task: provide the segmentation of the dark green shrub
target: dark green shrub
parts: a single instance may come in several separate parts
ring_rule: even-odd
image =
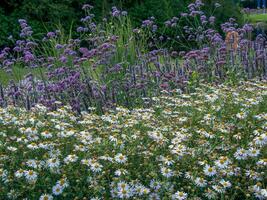
[[[7,37],[10,35],[17,36],[18,32],[18,25],[17,20],[20,18],[24,18],[28,20],[34,31],[36,36],[40,38],[47,32],[46,30],[54,30],[58,24],[62,25],[65,29],[69,30],[73,22],[76,26],[79,22],[79,19],[83,16],[83,12],[81,8],[83,4],[88,2],[94,6],[94,12],[97,20],[101,20],[102,17],[108,14],[112,6],[116,6],[120,8],[128,11],[134,26],[139,25],[141,21],[149,17],[154,16],[158,24],[162,25],[169,18],[179,15],[179,12],[185,10],[188,3],[193,2],[190,0],[100,0],[90,0],[92,1],[84,0],[11,0],[7,1],[1,1],[0,8],[0,47],[8,43]],[[230,17],[240,18],[239,8],[233,0],[203,0],[206,4],[206,10],[212,10],[212,7],[215,2],[221,3],[223,7],[220,12],[214,13],[218,20],[218,24],[225,21]]]

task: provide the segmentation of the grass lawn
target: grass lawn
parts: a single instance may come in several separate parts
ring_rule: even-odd
[[[253,14],[248,16],[248,20],[252,23],[262,22],[267,23],[267,13],[265,14]]]

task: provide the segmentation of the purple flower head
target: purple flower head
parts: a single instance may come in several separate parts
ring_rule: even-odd
[[[215,22],[215,19],[217,19],[213,16],[209,17],[209,22],[212,26]]]
[[[31,49],[38,46],[39,45],[35,42],[30,42],[32,41],[26,43],[26,48]]]
[[[253,30],[253,26],[250,24],[245,24],[243,27],[243,28],[247,33],[251,33]]]
[[[55,38],[56,36],[55,32],[48,32],[47,35],[48,38]]]
[[[121,11],[117,9],[118,8],[114,6],[113,8],[112,6],[112,10],[111,15],[114,17],[119,17],[121,13]]]
[[[192,3],[187,6],[188,8],[191,12],[195,10],[196,6],[194,3]]]
[[[59,59],[62,63],[66,63],[67,61],[67,57],[63,56],[62,55]]]
[[[168,27],[171,26],[172,22],[171,24],[171,21],[167,20],[169,21],[167,21],[163,24],[166,24],[164,25]]]
[[[204,4],[201,0],[197,0],[195,1],[195,5],[197,8],[201,8],[199,7],[204,6]]]
[[[25,52],[24,53],[24,61],[27,63],[35,60],[33,59],[35,58],[33,54],[31,52],[27,51]]]
[[[84,4],[82,7],[83,11],[84,10],[92,9],[93,7],[93,6],[88,4]]]
[[[76,31],[79,33],[82,32],[84,32],[84,28],[82,27],[78,27]]]
[[[153,25],[152,27],[152,31],[155,32],[157,31],[158,27],[157,25]]]
[[[151,27],[154,23],[152,20],[148,19],[146,21],[145,19],[142,23],[142,27]]]
[[[187,17],[188,15],[188,13],[181,13],[180,15],[183,17]]]
[[[55,47],[56,49],[60,49],[64,48],[64,46],[60,44],[56,44]]]
[[[190,11],[192,12],[188,15],[193,16],[201,15],[203,13],[200,11]]]
[[[207,17],[205,15],[201,15],[200,19],[202,24],[206,24],[207,22]]]

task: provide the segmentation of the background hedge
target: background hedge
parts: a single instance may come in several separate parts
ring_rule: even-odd
[[[101,18],[109,13],[110,9],[114,5],[122,9],[127,10],[135,25],[138,25],[143,20],[149,17],[154,16],[159,24],[163,24],[169,18],[178,15],[180,11],[185,10],[187,5],[193,1],[187,0],[90,0],[92,1],[84,0],[1,0],[0,9],[0,46],[4,46],[8,43],[7,36],[12,35],[16,38],[18,34],[18,26],[17,19],[22,18],[27,19],[35,32],[35,36],[39,36],[40,38],[49,30],[54,30],[60,23],[65,29],[69,29],[72,23],[76,26],[83,14],[83,12],[81,8],[84,3],[90,3],[95,7],[94,11],[97,20],[100,20]],[[226,21],[230,17],[235,17],[240,19],[240,10],[235,0],[218,0],[217,2],[221,3],[224,8],[214,14],[220,22]],[[215,2],[214,0],[204,0],[207,10],[211,10],[212,6]]]

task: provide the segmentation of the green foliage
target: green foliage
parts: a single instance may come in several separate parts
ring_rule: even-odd
[[[248,20],[252,23],[263,22],[267,23],[267,14],[253,14],[248,16]]]
[[[17,20],[20,18],[27,19],[32,27],[35,33],[39,33],[36,35],[40,38],[49,30],[56,28],[56,25],[61,24],[68,30],[73,20],[77,23],[80,17],[83,13],[81,7],[87,1],[85,0],[36,0],[25,0],[21,1],[9,1],[9,4],[0,4],[0,32],[2,33],[0,37],[0,46],[7,43],[6,39],[9,35],[13,35],[16,37],[18,33],[18,25]]]
[[[47,31],[45,30],[52,30],[56,28],[56,25],[60,24],[68,31],[73,21],[75,25],[79,24],[79,19],[83,16],[83,12],[81,8],[84,3],[88,3],[88,0],[21,0],[19,1],[11,0],[6,3],[0,4],[0,47],[8,43],[7,37],[10,35],[17,37],[18,31],[18,25],[17,20],[20,18],[24,18],[28,20],[34,31],[40,39]],[[186,10],[186,5],[192,1],[188,0],[143,0],[145,1],[137,0],[105,0],[101,1],[97,0],[91,0],[89,3],[95,6],[94,12],[97,20],[101,20],[102,17],[108,14],[112,6],[116,6],[128,11],[133,23],[133,26],[139,25],[141,21],[149,17],[154,16],[159,24],[163,25],[166,20],[174,16],[178,16],[180,12]],[[217,0],[216,2],[221,3],[223,7],[223,12],[212,13],[217,17],[219,23],[226,21],[230,17],[235,17],[239,18],[240,14],[238,6],[231,0]],[[205,0],[206,10],[213,10],[213,5],[216,1],[210,0]]]
[[[167,20],[174,16],[178,15],[180,10],[185,10],[186,7],[182,5],[187,5],[189,1],[187,0],[146,0],[141,3],[135,3],[134,6],[129,9],[130,14],[133,18],[136,23],[140,23],[140,21],[148,18],[149,17],[154,16],[156,19],[158,23],[162,24]]]
[[[239,24],[242,24],[242,17],[241,10],[239,6],[236,1],[230,0],[215,0],[217,1],[211,0],[204,0],[205,4],[205,10],[209,12],[210,12],[210,14],[215,16],[216,17],[216,21],[217,29],[219,29],[221,24],[225,22],[230,18],[235,18]],[[219,3],[221,5],[220,9],[216,9],[215,13],[214,11],[214,5],[215,3]]]

